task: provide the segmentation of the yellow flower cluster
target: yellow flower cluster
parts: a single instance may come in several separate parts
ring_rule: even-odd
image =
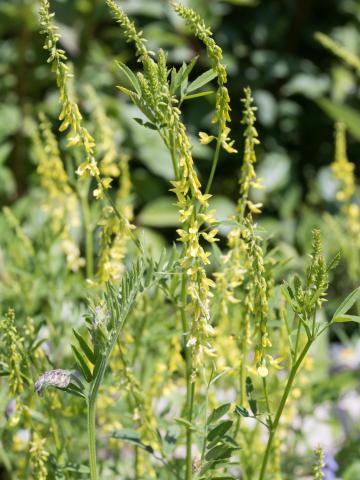
[[[345,227],[349,232],[346,238],[350,239],[350,245],[344,245],[343,249],[344,255],[347,260],[349,272],[352,278],[357,279],[359,275],[360,235],[360,208],[358,202],[355,198],[356,190],[355,165],[349,161],[347,154],[346,135],[346,130],[344,124],[338,122],[335,127],[335,157],[331,167],[335,177],[339,181],[340,185],[339,189],[337,193],[337,198],[341,204],[341,209],[345,223]],[[344,237],[341,230],[339,234],[342,243]]]
[[[218,141],[228,153],[237,153],[236,149],[233,147],[234,141],[229,138],[230,129],[226,123],[231,121],[230,114],[230,99],[226,85],[227,81],[227,73],[225,65],[222,63],[223,57],[221,48],[216,43],[213,38],[210,28],[206,26],[205,22],[198,13],[191,9],[175,2],[173,2],[175,10],[185,21],[195,36],[204,43],[208,57],[213,63],[213,71],[217,74],[218,88],[216,95],[216,101],[215,114],[212,121],[214,123],[219,123],[219,133]],[[214,137],[205,137],[204,132],[201,132],[200,137],[203,143],[209,143]]]
[[[220,315],[223,323],[228,317],[228,305],[240,303],[241,321],[239,337],[240,339],[241,351],[245,353],[242,361],[246,362],[247,345],[252,344],[252,339],[257,332],[259,336],[255,357],[259,375],[264,376],[268,375],[267,361],[272,362],[272,358],[264,353],[266,347],[271,346],[267,331],[266,325],[268,314],[268,303],[269,287],[264,264],[264,254],[261,246],[262,240],[255,232],[252,218],[252,214],[260,212],[261,205],[252,203],[249,198],[250,188],[260,188],[260,183],[256,176],[254,165],[256,161],[255,147],[259,142],[255,124],[256,119],[251,90],[247,87],[244,91],[244,109],[242,122],[245,126],[245,143],[243,161],[240,178],[240,195],[237,207],[237,212],[233,219],[238,224],[228,233],[228,253],[223,256],[223,269],[216,273],[217,287],[220,298]],[[251,322],[252,318],[256,323]]]
[[[11,395],[16,396],[22,392],[24,388],[24,383],[22,373],[22,362],[23,358],[22,353],[24,349],[23,340],[18,331],[15,325],[15,311],[9,308],[5,316],[1,322],[1,330],[3,333],[3,356],[2,360],[7,363],[9,371],[9,384]]]
[[[48,472],[46,464],[50,454],[45,448],[46,438],[41,438],[40,435],[35,432],[33,434],[32,440],[30,443],[30,451],[29,449],[30,457],[30,461],[33,471],[34,475],[34,479],[39,480],[46,480],[48,477]]]
[[[116,206],[118,211],[127,222],[120,222],[116,216],[113,206],[108,206],[104,207],[102,213],[102,217],[99,223],[101,227],[100,238],[100,249],[97,274],[98,280],[102,284],[110,280],[118,282],[124,269],[123,261],[126,254],[127,243],[130,237],[129,233],[134,227],[130,223],[133,218],[133,209],[130,202],[131,196],[131,183],[129,169],[129,159],[125,154],[119,155],[115,141],[112,127],[103,106],[97,97],[94,91],[89,87],[88,92],[94,106],[94,118],[96,125],[96,130],[99,134],[99,140],[97,143],[101,157],[99,164],[100,172],[111,181],[110,177],[119,178],[119,186],[116,199]],[[102,192],[98,188],[94,192],[95,197],[102,196]]]
[[[205,222],[210,226],[214,223],[213,212],[208,212],[208,202],[210,195],[202,193],[200,182],[195,169],[191,149],[191,145],[184,125],[181,120],[181,113],[176,104],[176,100],[170,93],[166,56],[162,50],[158,51],[157,62],[152,58],[152,53],[145,49],[143,37],[137,33],[133,24],[119,6],[111,0],[106,1],[123,28],[127,39],[135,43],[138,56],[144,67],[144,72],[137,75],[141,96],[122,88],[147,114],[150,120],[165,126],[160,132],[164,141],[171,153],[174,167],[175,179],[172,183],[172,191],[177,195],[177,205],[180,212],[180,220],[184,228],[178,229],[179,241],[183,243],[183,252],[181,266],[186,274],[186,292],[191,301],[187,304],[191,320],[190,335],[187,345],[193,353],[195,367],[201,365],[203,353],[212,354],[212,349],[208,338],[214,333],[210,323],[209,305],[210,287],[215,284],[206,276],[205,267],[209,262],[209,254],[201,244],[201,238],[210,243],[216,242],[217,229],[202,232],[201,227]],[[221,115],[226,116],[225,109]]]
[[[41,0],[40,15],[41,32],[45,37],[45,42],[44,49],[49,51],[48,63],[52,64],[52,71],[55,73],[57,85],[59,89],[59,101],[62,107],[59,118],[62,122],[59,128],[60,132],[70,129],[68,136],[68,146],[73,146],[82,145],[86,156],[85,161],[78,166],[76,172],[81,178],[90,175],[96,178],[98,185],[95,195],[98,199],[102,197],[103,190],[109,188],[111,180],[108,178],[100,179],[100,171],[95,158],[95,141],[88,131],[82,124],[82,116],[78,106],[71,93],[70,79],[72,75],[69,67],[66,63],[67,59],[65,51],[57,47],[60,36],[58,32],[58,27],[55,26],[52,19],[55,15],[50,12],[49,0]]]
[[[81,256],[79,247],[73,236],[73,232],[77,230],[81,224],[79,212],[79,204],[76,193],[70,185],[68,176],[64,168],[57,142],[55,136],[51,130],[51,126],[49,121],[44,114],[40,114],[40,134],[36,128],[31,129],[33,143],[37,164],[37,172],[39,176],[41,185],[47,193],[47,197],[42,206],[44,210],[48,215],[50,220],[52,229],[55,234],[59,234],[61,241],[61,247],[66,257],[67,264],[70,270],[76,271],[84,265],[85,261]]]
[[[335,177],[340,183],[340,187],[337,193],[337,200],[344,202],[349,201],[355,192],[355,180],[354,173],[355,165],[349,161],[347,156],[346,135],[345,125],[342,123],[337,123],[335,127],[335,157],[331,167]]]

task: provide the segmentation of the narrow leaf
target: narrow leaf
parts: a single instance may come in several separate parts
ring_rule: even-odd
[[[229,420],[222,422],[213,429],[209,431],[207,438],[208,441],[210,442],[216,439],[216,438],[220,439],[231,427],[233,423],[233,421]]]
[[[187,95],[182,99],[184,100],[188,100],[200,97],[209,95],[215,92],[212,90],[208,90],[210,91],[205,91],[189,95]]]
[[[360,296],[360,287],[357,287],[356,289],[351,292],[341,304],[335,312],[333,316],[332,321],[337,317],[343,316],[343,314],[346,314],[353,305],[359,300]]]
[[[228,458],[231,456],[233,450],[232,448],[222,444],[217,446],[216,446],[210,450],[209,450],[205,456],[205,459],[208,461],[212,460],[216,460]]]
[[[94,365],[95,363],[95,357],[94,353],[89,346],[85,340],[80,334],[80,333],[73,329],[73,332],[77,340],[78,341],[82,351],[90,362]]]
[[[150,453],[154,452],[153,448],[149,445],[143,443],[140,438],[140,434],[134,430],[130,429],[121,429],[113,432],[111,436],[114,438],[128,442],[134,444]]]
[[[75,345],[71,345],[71,347],[75,356],[75,358],[80,369],[86,381],[89,383],[92,381],[92,374],[83,357],[76,347]]]
[[[337,317],[333,318],[333,322],[338,323],[353,322],[360,323],[360,316],[355,315],[351,315],[343,314],[344,315],[336,316]]]
[[[141,93],[140,85],[136,76],[130,69],[128,66],[123,63],[119,61],[117,62],[116,62],[121,71],[127,79],[133,88],[136,93],[140,95]]]
[[[198,89],[207,84],[217,76],[217,72],[216,72],[212,69],[210,69],[202,74],[198,77],[192,82],[189,85],[186,91],[186,93],[190,93]]]
[[[213,411],[208,418],[207,423],[207,425],[210,425],[212,423],[214,423],[227,413],[230,408],[231,404],[232,403],[227,403],[220,406]]]

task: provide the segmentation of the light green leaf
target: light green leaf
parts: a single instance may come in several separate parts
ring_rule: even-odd
[[[212,80],[217,76],[217,72],[216,72],[212,69],[210,69],[202,74],[198,77],[192,82],[189,85],[186,91],[186,93],[190,93],[200,88],[208,83]]]
[[[135,74],[131,71],[129,67],[123,63],[119,61],[117,62],[116,62],[119,68],[130,84],[138,95],[141,95],[141,90],[139,82]]]
[[[333,316],[332,321],[335,321],[335,318],[340,317],[347,313],[352,306],[360,299],[360,287],[357,287],[356,289],[352,291],[336,310]]]
[[[189,95],[187,95],[182,99],[184,100],[188,100],[200,97],[209,95],[215,92],[211,90],[209,91],[205,91]]]
[[[345,315],[340,315],[333,318],[333,322],[338,323],[353,322],[360,323],[360,316],[343,314]]]

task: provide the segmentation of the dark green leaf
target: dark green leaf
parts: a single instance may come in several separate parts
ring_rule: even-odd
[[[90,362],[94,365],[95,363],[95,355],[85,340],[80,334],[80,333],[73,329],[73,332],[75,336],[78,341],[82,351]]]
[[[134,444],[150,453],[154,452],[153,448],[149,445],[143,443],[140,438],[140,434],[134,430],[130,429],[121,429],[113,432],[111,436],[114,438],[128,442]]]
[[[250,397],[252,393],[254,390],[253,384],[251,379],[248,375],[246,378],[246,391],[247,397]]]
[[[221,423],[211,430],[209,432],[207,436],[207,440],[210,442],[216,439],[220,439],[231,427],[234,421],[228,420]]]
[[[140,118],[134,117],[133,119],[139,124],[142,126],[143,126],[152,130],[158,130],[157,126],[154,124],[150,122],[145,122]]]
[[[240,416],[247,417],[251,416],[250,415],[249,411],[245,408],[240,406],[236,406],[235,409],[235,413]]]
[[[92,380],[92,374],[83,357],[76,347],[75,345],[71,345],[71,347],[75,356],[76,361],[80,369],[80,370],[84,377],[89,384]]]
[[[232,455],[233,448],[229,447],[226,445],[221,444],[216,446],[210,450],[206,453],[205,458],[207,461],[223,459],[228,458]]]
[[[254,399],[249,399],[248,402],[249,400],[249,405],[252,412],[255,417],[257,414],[257,401]]]
[[[208,418],[207,423],[207,425],[210,425],[212,423],[214,423],[227,413],[231,405],[231,403],[227,403],[220,406],[213,411]]]

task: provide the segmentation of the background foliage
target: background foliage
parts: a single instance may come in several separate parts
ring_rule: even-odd
[[[347,230],[341,204],[335,196],[339,186],[330,167],[334,159],[334,121],[342,120],[348,128],[348,157],[359,169],[357,160],[360,154],[360,121],[356,114],[359,106],[359,75],[327,50],[315,38],[316,31],[327,34],[358,55],[360,50],[360,8],[356,0],[191,0],[187,4],[196,9],[213,29],[217,43],[223,48],[224,62],[228,65],[233,137],[240,153],[243,148],[240,98],[244,87],[250,84],[258,107],[257,126],[262,144],[257,148],[259,177],[262,177],[265,189],[253,196],[264,204],[260,225],[271,233],[270,246],[276,243],[292,259],[296,270],[301,270],[313,226],[320,227],[324,234],[327,253],[334,254],[341,248],[345,254],[333,278],[328,311],[359,282],[357,231]],[[36,167],[38,160],[32,132],[39,112],[47,113],[54,131],[58,131],[58,99],[39,32],[38,2],[34,0],[13,0],[0,2],[0,204],[9,207],[0,218],[0,297],[2,314],[15,305],[18,319],[33,318],[34,326],[20,324],[29,351],[37,341],[44,343],[45,355],[56,365],[70,354],[66,340],[78,325],[85,310],[85,275],[81,268],[70,276],[54,234],[50,235],[45,217],[38,207],[45,198]],[[127,81],[116,66],[116,59],[136,70],[139,68],[130,45],[126,44],[102,0],[52,0],[62,37],[61,46],[66,50],[77,78],[75,91],[85,117],[86,125],[95,138],[98,125],[92,114],[97,106],[89,87],[92,87],[110,120],[110,125],[120,154],[128,157],[132,182],[131,202],[134,208],[134,223],[144,232],[148,249],[157,257],[163,246],[175,241],[178,216],[169,192],[169,181],[172,178],[171,158],[154,132],[133,120],[139,113],[115,87]],[[319,347],[317,369],[312,380],[315,384],[313,397],[302,405],[302,426],[305,436],[319,426],[341,432],[341,449],[329,444],[328,455],[336,455],[340,473],[345,480],[360,478],[358,457],[360,438],[351,422],[359,420],[352,407],[359,397],[357,373],[360,366],[360,342],[357,327],[336,327]],[[121,3],[124,9],[149,38],[148,47],[155,50],[161,47],[169,52],[169,61],[177,66],[196,55],[200,55],[194,70],[194,77],[209,69],[202,45],[187,30],[165,0],[128,0]],[[187,123],[194,142],[194,155],[200,178],[205,182],[212,167],[209,160],[210,146],[199,146],[197,130],[207,129],[213,108],[212,96],[199,98],[183,105]],[[234,212],[238,194],[240,156],[222,153],[213,191],[220,220]],[[138,354],[138,346],[132,344],[134,335],[144,331],[143,313],[138,312],[133,332],[129,333],[132,359]],[[143,342],[155,358],[157,350],[150,344],[165,332],[155,329]],[[4,415],[1,446],[5,449],[10,435]],[[308,420],[312,402],[318,405],[318,423]],[[16,419],[13,419],[15,435],[20,451],[25,429],[15,434]],[[145,303],[143,309],[149,312],[146,322],[155,319],[154,311]],[[1,397],[2,413],[9,410],[6,397]],[[134,388],[134,379],[123,380],[126,388]],[[85,249],[85,238],[78,236],[82,255]],[[62,134],[56,135],[63,150],[66,142]],[[52,334],[56,339],[47,353],[48,339]],[[171,327],[168,324],[166,338],[173,342]],[[14,461],[0,452],[1,463]],[[328,372],[341,372],[332,383]],[[62,429],[66,431],[71,419],[65,417]],[[94,207],[91,220],[95,223],[98,213]],[[53,318],[57,329],[48,333]],[[168,306],[158,307],[165,317]],[[150,383],[146,370],[141,377]],[[64,408],[70,407],[70,400],[64,400]],[[221,247],[227,242],[221,237]],[[25,333],[34,328],[30,336]]]

